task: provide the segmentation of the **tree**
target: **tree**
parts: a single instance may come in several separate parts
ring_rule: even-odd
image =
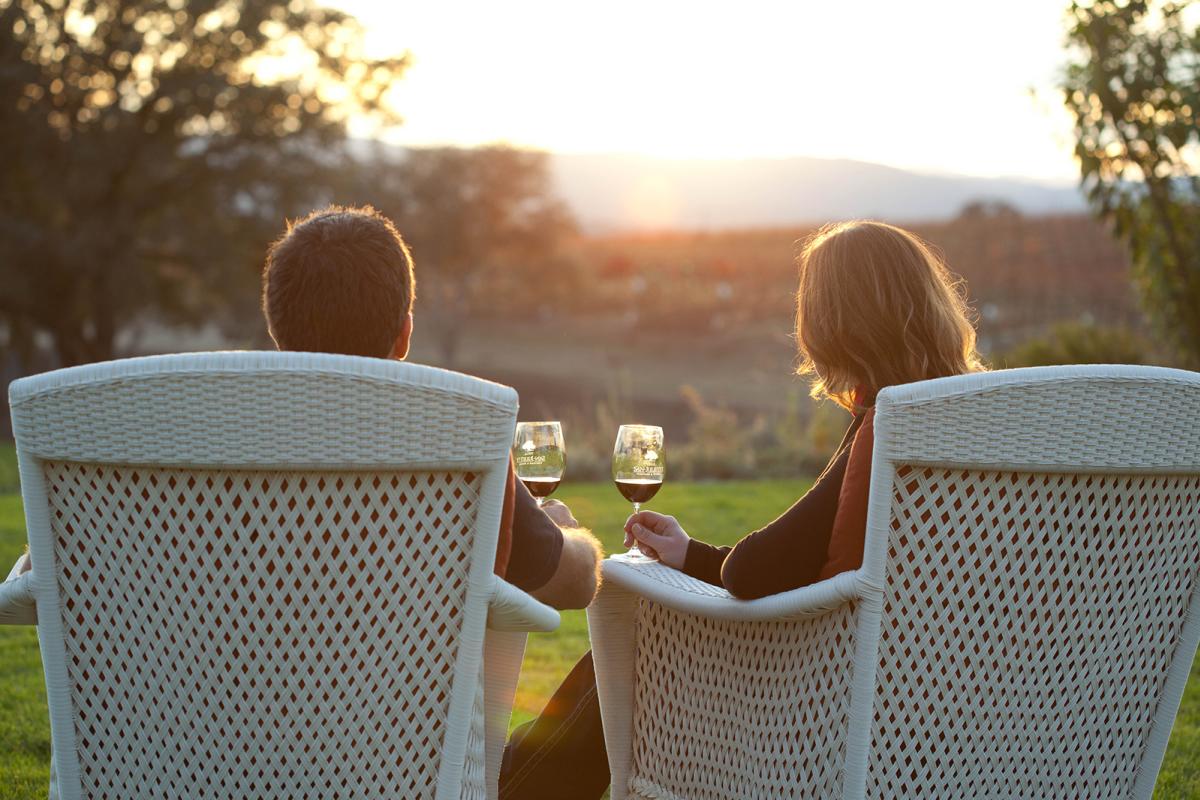
[[[465,321],[476,315],[497,311],[497,305],[521,297],[527,306],[512,309],[512,313],[535,314],[543,292],[566,267],[560,255],[561,243],[577,228],[571,212],[553,191],[547,153],[500,145],[473,148],[440,147],[408,150],[401,158],[389,158],[377,150],[365,164],[366,180],[352,193],[358,203],[367,200],[396,221],[411,248],[416,263],[422,328],[428,323],[439,343],[443,362],[449,366],[456,360]]]
[[[335,162],[347,118],[354,113],[382,124],[396,121],[382,100],[387,87],[405,69],[405,57],[371,60],[361,55],[361,30],[352,17],[303,0],[0,0],[0,140],[5,158],[0,180],[0,322],[21,342],[33,331],[49,335],[63,365],[110,358],[118,331],[147,310],[180,320],[198,320],[236,299],[245,305],[256,299],[257,267],[283,213],[298,210],[312,197]]]
[[[1073,53],[1064,84],[1066,105],[1074,118],[1077,157],[1083,186],[1095,213],[1113,224],[1116,235],[1129,248],[1145,308],[1161,330],[1192,364],[1200,363],[1200,180],[1196,175],[1200,157],[1200,30],[1186,20],[1185,9],[1190,3],[1152,2],[1145,0],[1076,0],[1070,7],[1071,24],[1068,41]]]

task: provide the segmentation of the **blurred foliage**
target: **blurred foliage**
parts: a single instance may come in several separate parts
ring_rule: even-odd
[[[1144,364],[1150,361],[1151,345],[1141,336],[1127,328],[1102,326],[1077,322],[1065,322],[1055,326],[1044,336],[1031,339],[996,359],[997,365],[1007,368],[1071,364]]]
[[[681,388],[681,394],[693,414],[693,421],[689,428],[688,441],[681,447],[677,447],[669,454],[671,474],[686,479],[700,477],[730,479],[754,469],[759,448],[768,443],[765,421],[761,418],[743,424],[731,409],[706,404],[697,389],[686,385]]]
[[[1192,365],[1200,365],[1200,179],[1195,172],[1200,154],[1200,29],[1186,19],[1185,10],[1193,2],[1151,2],[1147,0],[1080,0],[1071,4],[1069,40],[1072,56],[1063,85],[1067,107],[1074,119],[1076,148],[1083,186],[1096,213],[1113,224],[1116,235],[1130,249],[1136,278],[1147,312]]]
[[[696,388],[685,385],[679,391],[691,415],[686,438],[668,442],[666,448],[667,480],[791,478],[818,473],[832,455],[852,419],[833,403],[814,403],[799,389],[789,394],[784,413],[760,414],[748,419],[729,408],[706,402]],[[601,480],[610,479],[614,434],[621,423],[633,418],[616,392],[608,400],[597,403],[593,420],[578,419],[563,427],[567,442],[567,476],[572,480]]]
[[[501,310],[528,316],[537,312],[541,303],[562,300],[554,291],[563,287],[562,277],[573,269],[575,263],[563,255],[563,242],[577,231],[572,212],[553,190],[548,153],[497,144],[472,148],[414,148],[399,152],[375,143],[349,177],[343,191],[357,203],[368,202],[394,220],[412,250],[418,277],[418,311],[423,331],[428,330],[438,339],[443,367],[455,364],[464,317]]]
[[[208,319],[231,303],[253,310],[262,255],[285,215],[304,211],[338,168],[345,123],[350,114],[385,125],[399,121],[381,102],[386,91],[407,66],[405,57],[374,60],[362,56],[362,30],[352,17],[305,0],[0,0],[0,133],[5,159],[0,181],[0,316],[18,358],[29,355],[37,332],[50,336],[61,364],[111,358],[118,331],[148,309],[177,322]]]

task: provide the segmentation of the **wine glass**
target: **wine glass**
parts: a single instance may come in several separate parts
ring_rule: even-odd
[[[660,490],[665,474],[664,440],[662,427],[630,424],[621,426],[617,434],[613,457],[613,478],[617,488],[626,499],[632,503],[635,515],[643,504],[647,502]],[[615,558],[628,563],[649,563],[656,560],[643,553],[635,540],[629,551]]]
[[[565,467],[565,445],[560,421],[541,421],[537,422],[521,422],[517,424],[512,451],[516,474],[541,507],[545,499],[553,493],[560,483]]]

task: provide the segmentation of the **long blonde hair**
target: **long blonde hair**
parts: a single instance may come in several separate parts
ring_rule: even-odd
[[[976,336],[961,281],[955,278],[931,248],[917,236],[898,227],[874,221],[854,221],[824,226],[805,241],[799,258],[796,331],[801,360],[798,372],[811,378],[813,397],[828,397],[851,411],[855,410],[854,394],[858,384],[877,391],[887,386],[985,369],[976,350]]]

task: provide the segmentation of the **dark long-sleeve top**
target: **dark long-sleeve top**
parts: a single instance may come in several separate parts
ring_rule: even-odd
[[[558,565],[563,549],[563,535],[561,530],[539,506],[524,484],[514,479],[514,497],[511,536],[511,554],[505,574],[506,580],[526,591],[534,591],[547,583],[553,575]]]
[[[800,587],[815,582],[825,562],[837,512],[840,493],[854,439],[864,419],[864,414],[857,414],[827,465],[808,492],[778,518],[766,526],[747,535],[732,547],[718,547],[694,539],[690,541],[682,571],[703,581],[723,587],[738,598],[754,599]]]

